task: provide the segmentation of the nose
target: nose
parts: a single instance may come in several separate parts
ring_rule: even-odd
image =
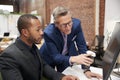
[[[40,35],[43,35],[43,30],[40,30]]]
[[[67,29],[71,29],[71,26],[68,24],[67,23],[65,28]]]

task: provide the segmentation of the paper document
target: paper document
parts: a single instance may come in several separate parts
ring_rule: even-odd
[[[73,75],[76,76],[81,80],[99,80],[97,78],[93,78],[91,79],[87,78],[83,72],[82,68],[81,70],[81,65],[74,65],[74,66],[66,68],[63,72],[63,74],[69,75]],[[96,72],[96,71],[99,72],[100,72],[101,75],[102,73],[102,69],[92,68],[92,70]],[[90,67],[90,69],[91,69],[91,68]],[[98,71],[98,70],[99,70],[99,71]]]

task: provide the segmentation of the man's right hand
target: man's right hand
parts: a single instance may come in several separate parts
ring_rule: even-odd
[[[87,66],[91,66],[89,65],[91,64],[95,61],[87,56],[92,56],[89,54],[81,54],[77,56],[71,56],[70,58],[70,62],[73,63],[79,64],[83,64]]]

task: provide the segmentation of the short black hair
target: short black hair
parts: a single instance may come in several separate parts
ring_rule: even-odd
[[[20,16],[17,22],[17,27],[20,34],[21,34],[21,30],[27,28],[28,28],[28,27],[30,24],[31,19],[39,19],[37,17],[31,14],[24,14]]]

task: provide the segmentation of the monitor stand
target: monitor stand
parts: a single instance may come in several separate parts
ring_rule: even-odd
[[[117,63],[115,67],[115,70],[113,70],[112,74],[115,76],[120,78],[120,63]]]

